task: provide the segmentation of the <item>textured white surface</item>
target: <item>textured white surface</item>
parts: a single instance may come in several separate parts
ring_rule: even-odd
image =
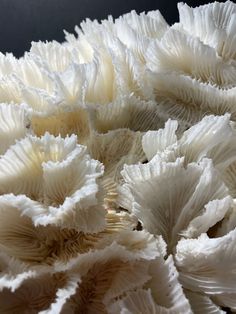
[[[76,35],[65,33],[65,43],[51,42],[33,43],[29,52],[19,59],[10,54],[0,54],[0,314],[108,313],[137,314],[224,313],[223,307],[236,311],[236,253],[236,129],[236,5],[230,1],[191,8],[184,3],[179,3],[180,22],[169,27],[159,11],[137,14],[135,10],[116,19],[110,18],[100,22],[87,19],[75,28]]]

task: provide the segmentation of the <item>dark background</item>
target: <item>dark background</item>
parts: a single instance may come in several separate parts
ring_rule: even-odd
[[[87,17],[91,19],[103,19],[110,15],[117,17],[134,9],[138,12],[153,10],[159,9],[169,24],[171,24],[178,21],[177,1],[169,0],[0,0],[0,52],[11,52],[18,57],[23,55],[24,51],[29,50],[31,41],[46,40],[55,40],[62,42],[64,38],[63,29],[73,33],[74,26],[80,24],[81,21]],[[186,0],[185,2],[192,6],[196,6],[207,3],[210,1],[190,1]]]

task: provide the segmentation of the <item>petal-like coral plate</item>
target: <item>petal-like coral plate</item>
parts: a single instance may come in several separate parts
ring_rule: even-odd
[[[66,262],[72,258],[93,250],[103,248],[115,241],[121,245],[133,251],[133,253],[137,252],[145,258],[151,258],[155,255],[156,248],[155,239],[151,235],[144,232],[133,231],[137,224],[137,219],[125,212],[116,213],[114,210],[108,210],[106,216],[106,227],[101,232],[95,233],[85,233],[78,230],[65,228],[56,227],[52,225],[44,226],[35,226],[30,218],[23,215],[17,207],[13,207],[12,202],[2,201],[0,207],[1,218],[0,225],[0,247],[3,254],[1,260],[1,267],[2,283],[6,284],[4,277],[9,279],[13,276],[14,282],[9,281],[9,285],[13,286],[20,278],[24,279],[27,274],[33,274],[37,269],[25,269],[27,265],[50,265],[59,260]],[[22,265],[23,261],[26,265]],[[14,257],[15,260],[9,257]]]
[[[207,157],[211,159],[214,165],[219,171],[221,178],[229,189],[229,192],[234,198],[236,195],[236,134],[234,124],[230,122],[230,114],[226,114],[223,116],[206,116],[198,123],[187,130],[177,139],[177,131],[178,123],[175,121],[167,121],[164,129],[160,129],[157,131],[149,131],[143,136],[142,143],[143,149],[149,161],[157,154],[160,156],[163,161],[173,161],[178,157],[185,157],[185,163],[193,162],[199,162],[202,158]]]
[[[86,148],[77,144],[76,136],[68,137],[64,139],[47,134],[40,138],[30,136],[20,141],[9,149],[6,153],[0,160],[0,180],[1,184],[0,193],[5,194],[14,193],[14,194],[0,196],[2,201],[17,208],[24,214],[32,218],[36,226],[39,224],[43,225],[52,224],[63,227],[67,227],[78,228],[82,231],[89,232],[96,232],[102,230],[105,225],[105,210],[103,206],[102,199],[103,192],[97,180],[103,173],[103,167],[99,162],[92,159],[86,153]]]
[[[183,285],[187,288],[193,291],[206,293],[208,295],[213,297],[216,296],[216,303],[227,306],[234,310],[236,309],[236,301],[235,294],[236,296],[235,281],[235,250],[236,232],[235,229],[222,237],[216,238],[209,238],[206,234],[202,234],[198,239],[181,239],[177,246],[177,252],[175,258],[177,266],[180,272],[180,278]]]
[[[236,42],[235,29],[235,24],[236,4],[228,0],[224,3],[216,2],[205,5],[195,8],[190,8],[187,4],[179,3],[178,6],[180,18],[180,24],[186,32],[188,32],[193,36],[199,37],[201,41],[216,49],[218,55],[227,60],[231,59],[235,60]]]
[[[226,212],[230,209],[232,202],[226,187],[220,179],[217,172],[209,159],[204,159],[199,163],[189,163],[185,169],[184,162],[184,158],[179,158],[174,162],[163,162],[158,155],[146,164],[125,166],[122,173],[125,183],[120,189],[119,201],[120,205],[132,212],[141,222],[144,228],[153,234],[162,235],[168,245],[170,251],[173,250],[181,234],[190,237],[194,237],[198,235],[202,232],[206,232],[212,226],[224,218]]]
[[[155,260],[150,262],[149,270],[148,272],[151,278],[144,286],[143,289],[137,289],[136,291],[128,292],[124,297],[119,300],[114,302],[110,307],[110,313],[141,313],[154,314],[161,313],[165,314],[176,313],[192,313],[192,311],[188,301],[185,296],[182,288],[178,281],[178,273],[174,265],[173,256],[169,256],[165,261],[161,256]]]
[[[67,302],[64,307],[62,313],[69,313],[73,311],[86,311],[86,313],[106,313],[106,307],[116,298],[128,291],[142,286],[150,279],[150,275],[148,273],[149,261],[144,259],[140,258],[139,253],[134,253],[115,243],[112,244],[104,249],[96,252],[84,254],[80,259],[74,259],[67,265],[63,266],[58,264],[57,269],[62,270],[67,268],[70,274],[77,273],[81,274],[81,281],[78,285],[76,292]],[[155,254],[160,256],[160,252],[158,252],[157,245]]]

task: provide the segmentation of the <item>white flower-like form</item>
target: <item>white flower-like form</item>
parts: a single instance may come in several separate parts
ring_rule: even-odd
[[[125,166],[123,171],[121,172],[125,182],[120,189],[119,204],[134,214],[141,222],[144,229],[148,230],[151,234],[162,235],[168,246],[168,251],[175,251],[175,247],[181,235],[187,237],[195,237],[207,231],[219,221],[221,221],[232,206],[232,200],[225,185],[219,177],[217,172],[214,168],[210,159],[204,159],[198,163],[189,163],[186,167],[184,164],[184,158],[178,158],[173,162],[165,162],[157,155],[151,161],[146,164],[142,164]]]
[[[55,67],[56,61],[52,60],[53,64],[50,64],[49,52],[46,51],[51,49],[52,44],[48,43],[44,44],[44,52],[39,53],[37,48],[34,44],[29,55],[33,60],[36,60],[40,67],[45,68],[54,80],[56,82],[55,87],[55,95],[59,102],[64,98],[67,103],[69,98],[64,89],[68,89],[67,82],[75,91],[75,86],[77,86],[78,94],[76,99],[87,103],[100,104],[108,104],[125,95],[127,96],[132,93],[135,93],[137,88],[135,85],[137,81],[140,82],[138,65],[134,58],[125,56],[127,53],[125,47],[112,32],[108,33],[105,27],[99,24],[97,29],[92,28],[84,34],[79,28],[75,28],[78,34],[78,39],[67,33],[66,38],[68,42],[63,43],[60,52],[62,59],[66,59],[64,66],[60,66],[55,72],[50,69]],[[93,52],[91,57],[82,61],[79,55],[84,54],[84,50],[87,50],[88,45]],[[77,84],[72,84],[70,76],[77,76]],[[47,55],[46,60],[43,59],[45,54]],[[41,51],[42,43],[39,48]],[[68,56],[68,50],[71,51]],[[82,82],[79,84],[78,79]],[[34,51],[36,48],[36,56]]]
[[[224,236],[216,238],[210,238],[205,234],[203,234],[196,239],[184,239],[180,240],[177,246],[177,252],[175,258],[177,266],[180,272],[180,279],[184,287],[194,292],[204,293],[214,301],[217,305],[228,307],[235,311],[236,307],[235,270],[235,251],[236,233],[235,229]]]
[[[145,232],[132,232],[137,224],[137,219],[125,212],[117,213],[113,210],[108,210],[106,217],[106,225],[103,230],[97,233],[86,233],[70,228],[61,228],[53,225],[41,226],[35,226],[33,222],[29,217],[22,215],[19,209],[15,207],[1,203],[0,210],[1,217],[0,246],[1,252],[17,260],[10,263],[11,267],[6,267],[8,259],[3,258],[0,280],[0,287],[8,286],[4,279],[8,276],[9,282],[13,285],[10,280],[11,276],[15,274],[16,278],[25,278],[25,274],[32,273],[32,269],[21,271],[25,268],[20,264],[25,263],[29,266],[35,265],[51,265],[60,260],[66,262],[72,258],[92,250],[101,249],[107,245],[115,241],[121,245],[128,247],[135,243],[133,250],[140,248],[145,251],[145,242],[152,244],[152,238],[147,236]],[[129,239],[130,243],[126,240]]]
[[[35,55],[39,57],[47,66],[50,71],[59,72],[59,73],[65,71],[70,65],[74,63],[79,64],[88,63],[92,61],[94,52],[92,47],[82,35],[78,41],[73,35],[66,33],[67,42],[61,44],[56,41],[48,42],[45,43],[40,41],[38,42],[32,42],[30,53]]]
[[[193,161],[198,162],[204,157],[210,157],[216,166],[221,167],[225,164],[230,164],[231,161],[234,161],[235,147],[236,133],[233,126],[230,121],[230,114],[226,114],[223,116],[214,116],[212,115],[204,117],[201,121],[190,128],[186,131],[177,139],[178,122],[174,120],[169,120],[165,123],[165,127],[156,131],[150,131],[144,134],[142,141],[143,149],[149,161],[157,154],[161,155],[163,160],[170,161],[174,158],[185,156],[185,162],[188,163]]]
[[[190,8],[187,4],[179,3],[178,6],[180,17],[180,24],[184,31],[194,36],[198,37],[204,44],[208,45],[216,50],[217,54],[225,60],[236,60],[235,50],[236,51],[235,22],[236,10],[236,6],[234,2],[228,0],[224,3],[217,2],[206,5],[201,6],[197,8]]]
[[[60,134],[64,137],[67,135],[76,134],[81,144],[85,144],[90,135],[91,125],[97,131],[106,132],[110,129],[127,127],[136,130],[144,131],[150,129],[158,129],[167,117],[159,115],[155,102],[142,100],[136,97],[140,93],[136,89],[140,90],[140,86],[136,88],[132,82],[143,77],[139,72],[135,73],[136,66],[126,64],[126,48],[116,39],[109,37],[98,52],[91,62],[83,64],[77,63],[72,60],[64,70],[56,72],[52,71],[43,58],[32,53],[28,53],[20,60],[15,59],[10,55],[1,58],[1,62],[8,70],[3,71],[0,86],[0,100],[7,102],[12,102],[20,104],[23,102],[27,104],[31,120],[31,126],[34,133],[38,136],[44,135],[47,131],[56,136]],[[40,81],[34,80],[33,73],[38,73]],[[108,106],[107,111],[104,107],[104,103]],[[148,97],[152,98],[148,91]]]
[[[125,14],[117,19],[115,21],[115,29],[120,36],[125,36],[125,34],[118,31],[118,25],[122,25],[119,23],[125,22],[126,26],[138,37],[142,38],[140,37],[151,39],[161,38],[168,28],[169,27],[167,23],[164,18],[158,10],[154,11],[150,11],[146,13],[142,12],[143,13],[137,14],[134,10],[129,13]],[[129,42],[127,42],[127,46],[129,46]]]
[[[148,131],[143,137],[142,141],[143,149],[148,159],[151,160],[156,154],[160,155],[162,160],[173,161],[178,157],[185,157],[185,164],[192,162],[199,162],[202,158],[207,157],[211,159],[214,165],[219,171],[222,179],[229,189],[231,195],[235,198],[236,194],[236,134],[234,126],[230,121],[230,114],[226,114],[223,116],[206,116],[198,123],[187,130],[177,140],[177,134],[178,122],[169,120],[165,123],[165,128],[157,131]]]
[[[56,83],[56,78],[54,74],[49,72],[45,66],[39,62],[36,58],[32,58],[28,53],[23,58],[17,59],[9,54],[0,58],[1,67],[0,65],[0,101],[9,103],[13,102],[17,104],[26,103],[34,110],[39,112],[43,111],[53,104],[55,105],[58,100],[57,94],[58,86]],[[5,67],[8,71],[4,71]]]
[[[134,130],[158,129],[166,118],[159,114],[154,103],[148,101],[153,99],[151,82],[147,77],[145,64],[137,56],[139,48],[132,50],[119,38],[120,25],[125,25],[137,34],[136,38],[143,37],[148,43],[154,37],[161,37],[168,27],[158,11],[139,15],[134,12],[115,22],[105,21],[101,23],[87,21],[81,24],[81,29],[77,28],[78,38],[66,33],[66,42],[60,44],[56,42],[48,43],[33,43],[31,50],[18,60],[10,54],[0,56],[0,101],[19,103],[26,103],[29,107],[32,130],[37,136],[41,136],[47,131],[56,136],[60,134],[64,137],[73,134],[78,134],[79,142],[85,145],[90,133],[90,124],[94,125],[96,131],[112,128],[128,127]],[[99,109],[95,109],[96,115],[95,123],[90,113],[94,116],[94,109],[99,104]],[[108,105],[107,112],[102,108],[104,104]],[[116,123],[121,121],[125,118],[126,122]]]
[[[106,217],[107,226],[102,232],[95,234],[84,234],[72,229],[62,229],[51,226],[41,226],[35,227],[28,217],[22,216],[17,209],[4,207],[1,212],[1,223],[0,246],[1,250],[16,258],[24,261],[25,263],[3,256],[1,260],[0,291],[0,309],[7,313],[15,313],[28,309],[45,311],[44,313],[56,313],[66,304],[65,314],[69,308],[78,306],[78,310],[86,307],[83,296],[89,298],[92,308],[98,305],[103,306],[102,301],[106,291],[106,302],[114,298],[114,293],[122,294],[125,289],[131,289],[135,286],[143,284],[150,278],[146,271],[149,260],[153,260],[165,251],[165,244],[161,237],[157,240],[148,233],[141,231],[132,231],[138,221],[126,213],[119,213],[109,210]],[[46,263],[53,266],[41,266]]]
[[[172,27],[164,34],[160,41],[157,40],[152,42],[147,53],[147,65],[152,71],[179,72],[180,74],[184,74],[197,79],[204,83],[206,82],[226,88],[235,85],[235,77],[236,79],[235,67],[233,64],[227,63],[219,57],[214,49],[206,45],[197,37],[193,37],[186,33],[181,32],[177,27]]]
[[[160,39],[167,30],[169,26],[168,25],[159,11],[153,11],[146,14],[144,13],[138,14],[134,11],[131,12],[120,17],[114,21],[113,31],[119,40],[125,45],[128,56],[130,61],[131,69],[134,75],[133,81],[137,81],[134,86],[134,90],[140,89],[143,95],[150,99],[151,99],[152,95],[152,91],[149,76],[146,70],[146,61],[145,57],[146,51],[149,45],[155,38]],[[135,89],[135,85],[137,86]]]
[[[23,58],[14,60],[12,56],[6,55],[5,59],[0,57],[0,61],[3,65],[7,64],[9,68],[9,73],[0,72],[0,101],[9,103],[13,102],[17,104],[26,103],[31,109],[33,115],[48,115],[53,113],[56,114],[62,111],[71,111],[75,105],[78,106],[84,101],[84,89],[86,85],[86,76],[84,67],[74,63],[72,63],[62,72],[55,73],[57,72],[50,71],[45,62],[33,54],[27,53]]]
[[[1,54],[0,59],[1,68],[0,73],[1,78],[14,76],[18,78],[25,86],[47,91],[52,92],[54,86],[53,82],[50,78],[45,68],[41,67],[37,61],[29,56],[26,52],[25,56],[19,59],[15,58],[12,54],[6,54],[5,56]]]
[[[25,276],[24,281],[13,289],[6,286],[4,290],[0,293],[0,308],[3,313],[19,313],[30,309],[38,313],[70,313],[76,310],[82,311],[86,309],[92,313],[96,313],[96,310],[103,310],[118,296],[123,294],[123,292],[142,286],[150,279],[150,275],[148,274],[149,262],[162,254],[165,250],[165,244],[161,238],[157,239],[143,234],[142,237],[134,237],[128,241],[131,244],[127,248],[122,245],[115,243],[111,244],[99,250],[90,251],[71,260],[67,263],[58,263],[51,267],[45,268],[37,273],[33,271],[39,266],[31,267],[33,275],[29,276]]]
[[[87,63],[80,62],[79,54],[84,51],[84,45],[79,43],[86,41],[83,37],[78,39],[78,45],[67,43],[62,44],[59,53],[60,57],[52,58],[52,66],[50,56],[52,52],[53,43],[45,43],[42,49],[42,43],[37,51],[37,46],[34,44],[30,52],[20,59],[12,61],[12,57],[6,56],[5,63],[12,63],[12,71],[6,76],[11,83],[13,77],[18,79],[14,81],[13,87],[20,86],[20,92],[18,96],[22,101],[26,102],[30,100],[25,93],[25,89],[30,89],[34,102],[43,95],[49,101],[56,103],[75,104],[79,102],[84,102],[99,104],[109,103],[114,100],[118,92],[117,87],[118,80],[115,76],[116,67],[113,66],[112,58],[108,51],[108,47],[105,46],[100,49],[96,49],[96,41],[91,45],[91,49],[95,51],[91,60],[89,59]],[[40,80],[34,80],[33,71],[38,74]],[[15,63],[18,63],[18,71],[15,70]],[[57,70],[57,65],[60,61],[65,64],[59,65]],[[46,60],[43,58],[46,54]],[[91,44],[87,41],[87,45]]]
[[[236,48],[236,5],[229,0],[224,3],[215,3],[192,9],[185,4],[179,4],[180,22],[169,27],[159,11],[137,14],[135,10],[116,19],[110,18],[100,22],[87,20],[75,28],[76,36],[66,33],[64,42],[33,43],[30,51],[18,60],[12,54],[0,55],[0,274],[0,312],[8,314],[29,313],[49,314],[98,313],[147,314],[166,313],[224,313],[224,307],[236,312],[235,264],[236,220]]]
[[[92,159],[86,154],[86,150],[84,146],[77,145],[77,139],[75,135],[64,139],[47,134],[40,138],[29,136],[18,142],[7,151],[0,160],[0,178],[1,186],[0,190],[1,206],[17,207],[22,214],[32,218],[35,225],[45,225],[52,224],[63,227],[77,228],[81,231],[90,232],[96,232],[101,230],[105,225],[105,212],[102,202],[102,191],[97,180],[103,173],[103,167],[99,162]]]
[[[161,38],[154,41],[149,45],[146,54],[147,66],[151,70],[156,99],[159,103],[159,111],[165,113],[171,118],[177,119],[183,123],[187,128],[201,119],[205,114],[212,113],[218,115],[228,112],[232,114],[231,119],[236,120],[235,111],[236,91],[235,82],[236,75],[235,52],[235,47],[236,43],[235,34],[235,26],[234,17],[236,13],[236,5],[229,1],[222,3],[214,3],[204,6],[192,9],[185,4],[179,4],[180,23],[174,25],[167,30]]]
[[[76,26],[75,30],[78,35],[77,43],[85,39],[94,49],[94,55],[99,62],[95,62],[98,71],[98,75],[92,75],[88,81],[94,82],[89,85],[87,98],[90,102],[96,99],[95,103],[99,103],[98,98],[99,92],[103,98],[99,97],[101,99],[100,103],[104,103],[105,99],[105,95],[109,96],[106,101],[113,101],[120,96],[124,94],[128,95],[132,93],[136,96],[146,100],[153,99],[151,84],[146,72],[144,53],[149,43],[153,37],[161,37],[168,27],[167,23],[158,11],[154,11],[147,14],[137,14],[133,12],[122,17],[114,21],[110,18],[101,22],[87,20],[81,24],[81,29]],[[67,41],[75,47],[76,38],[67,34]],[[110,96],[106,93],[110,89]]]

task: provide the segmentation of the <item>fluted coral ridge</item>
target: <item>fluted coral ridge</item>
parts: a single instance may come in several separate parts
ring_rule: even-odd
[[[236,312],[236,253],[236,66],[236,4],[227,0],[224,4],[217,2],[195,8],[182,3],[178,5],[180,18],[178,23],[169,26],[159,11],[137,14],[134,10],[116,19],[110,17],[100,22],[87,19],[75,28],[75,34],[65,33],[65,42],[33,42],[29,51],[19,60],[11,54],[0,54],[0,313],[7,314],[39,313],[43,314],[104,313],[119,314],[196,313],[203,314]]]

